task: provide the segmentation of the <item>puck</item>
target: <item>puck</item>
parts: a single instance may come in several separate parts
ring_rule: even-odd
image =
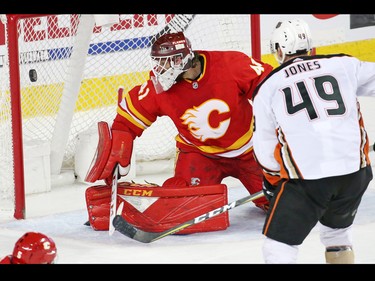
[[[37,73],[35,69],[30,69],[29,72],[29,77],[31,82],[36,82],[37,80]]]

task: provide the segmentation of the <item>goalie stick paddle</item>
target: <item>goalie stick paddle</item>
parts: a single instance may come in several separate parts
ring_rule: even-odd
[[[149,243],[160,239],[167,236],[175,233],[192,225],[197,224],[206,220],[213,217],[223,213],[229,210],[264,196],[263,191],[260,191],[256,193],[237,200],[208,212],[194,218],[167,230],[162,232],[149,232],[141,230],[126,221],[121,215],[123,207],[123,201],[120,205],[116,215],[112,222],[115,229],[122,234],[130,238],[143,243]]]
[[[115,218],[117,205],[117,196],[118,176],[118,172],[119,168],[117,163],[112,176],[112,185],[111,194],[110,211],[109,230],[109,235],[112,236],[115,230],[115,229],[112,223],[111,223],[114,218]]]
[[[188,28],[191,22],[194,18],[196,14],[176,14],[172,19],[163,29],[153,36],[152,36],[150,40],[151,44],[150,46],[160,37],[165,34],[170,33],[182,31],[183,32]]]

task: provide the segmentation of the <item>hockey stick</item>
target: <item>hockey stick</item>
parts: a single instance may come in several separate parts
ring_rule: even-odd
[[[173,32],[185,31],[188,27],[195,16],[195,14],[176,14],[167,24],[163,29],[156,34],[150,37],[150,42],[151,42],[150,46],[160,37],[165,34]],[[114,233],[115,229],[112,223],[111,223],[114,219],[116,214],[117,190],[118,180],[117,175],[118,177],[118,166],[117,164],[113,174],[112,181],[111,201],[110,210],[109,233],[110,236]]]
[[[165,34],[169,33],[182,31],[183,32],[187,29],[191,22],[194,18],[196,14],[176,14],[172,19],[163,29],[153,36],[151,36],[150,43],[151,41],[151,45],[160,37]]]
[[[119,166],[117,163],[112,176],[112,185],[111,196],[110,211],[109,230],[109,235],[112,236],[115,230],[115,229],[112,223],[111,223],[114,218],[115,218],[117,206],[117,196],[118,178],[118,174]]]
[[[123,207],[123,201],[120,205],[116,215],[113,220],[113,225],[115,229],[124,235],[130,238],[138,241],[144,243],[149,243],[160,239],[167,236],[175,233],[192,225],[194,225],[225,212],[236,207],[264,196],[263,191],[260,191],[256,193],[237,200],[223,206],[201,215],[167,230],[162,232],[149,232],[138,229],[126,221],[121,215]]]

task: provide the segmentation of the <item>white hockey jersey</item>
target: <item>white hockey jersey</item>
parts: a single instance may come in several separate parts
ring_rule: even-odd
[[[371,163],[368,157],[369,144],[358,102],[357,96],[375,96],[375,63],[361,61],[353,57],[343,54],[329,55],[303,56],[287,62],[272,71],[256,90],[253,97],[254,127],[253,145],[255,157],[263,169],[264,174],[269,182],[275,185],[281,178],[292,179],[316,179],[352,173]]]

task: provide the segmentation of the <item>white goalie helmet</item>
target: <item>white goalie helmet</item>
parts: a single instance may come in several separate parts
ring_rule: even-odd
[[[192,65],[192,61],[194,57],[190,42],[181,31],[176,33],[166,34],[157,39],[151,47],[151,56],[152,70],[155,76],[152,80],[158,93],[162,91],[166,91],[172,87],[176,82],[177,77],[182,73],[189,69]]]
[[[270,46],[271,52],[275,57],[280,64],[284,63],[285,55],[294,55],[300,53],[308,52],[312,50],[312,42],[311,35],[309,27],[306,22],[301,19],[294,19],[292,20],[286,20],[278,23],[275,29],[272,34],[270,42]],[[281,48],[282,52],[282,57],[278,56],[277,51],[278,48]]]

